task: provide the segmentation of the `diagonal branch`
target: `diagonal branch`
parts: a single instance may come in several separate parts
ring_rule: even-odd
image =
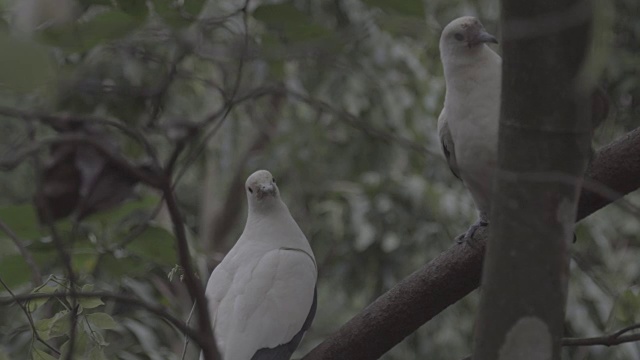
[[[38,332],[32,318],[31,314],[25,305],[18,301],[16,296],[6,283],[0,277],[0,283],[10,295],[12,298],[19,306],[27,318],[32,332],[32,336],[38,341],[44,345],[52,351],[58,355],[60,355],[60,351],[52,346],[43,339]]]
[[[0,218],[0,229],[12,240],[27,264],[31,271],[32,283],[35,288],[42,284],[42,277],[41,272],[30,251],[24,245],[22,241],[14,231],[5,223]]]
[[[410,275],[367,307],[304,357],[305,360],[338,358],[359,359],[373,359],[378,358],[439,313],[468,294],[479,286],[484,250],[488,233],[481,229],[473,246],[453,246],[420,269]],[[587,172],[587,178],[614,191],[607,196],[593,191],[583,189],[579,204],[578,221],[636,189],[640,188],[640,127],[600,150]]]

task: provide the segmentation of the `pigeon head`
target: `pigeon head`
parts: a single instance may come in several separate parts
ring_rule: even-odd
[[[476,17],[464,16],[456,19],[449,23],[444,29],[441,35],[440,42],[440,48],[441,54],[446,54],[475,51],[475,49],[482,48],[485,43],[498,43],[497,39],[486,31],[480,21]]]
[[[275,199],[279,198],[279,191],[275,179],[269,171],[263,170],[259,170],[250,175],[245,184],[246,191],[250,202],[255,201],[262,202],[268,199]]]

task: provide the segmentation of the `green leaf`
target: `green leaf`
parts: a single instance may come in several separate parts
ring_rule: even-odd
[[[121,11],[113,10],[98,14],[87,22],[66,26],[47,29],[41,32],[40,37],[43,42],[55,46],[71,51],[86,51],[98,45],[121,38],[127,35],[141,24],[141,19],[130,15]]]
[[[27,204],[21,205],[13,205],[0,207],[0,219],[21,239],[32,239],[43,236],[43,234],[40,228],[35,208],[31,205]],[[3,232],[0,232],[0,237],[4,238],[7,235]],[[3,55],[0,51],[0,64]],[[0,73],[4,70],[0,67]],[[0,37],[0,44],[2,41]],[[0,78],[0,84],[2,81]]]
[[[114,329],[118,327],[118,325],[112,317],[108,314],[101,312],[97,312],[99,313],[94,313],[86,315],[87,321],[94,326],[100,329]]]
[[[98,256],[97,252],[93,249],[89,250],[75,251],[72,257],[72,263],[74,270],[80,273],[91,273],[94,269],[97,263]]]
[[[74,345],[74,355],[73,359],[84,359],[87,351],[92,343],[86,332],[81,330],[81,326],[77,327]],[[69,348],[70,342],[66,341],[60,348],[61,356],[60,354],[60,359],[66,359],[69,352]]]
[[[70,313],[67,309],[59,312],[53,317],[49,330],[49,337],[56,337],[64,335],[68,335],[70,328]]]
[[[195,17],[200,14],[201,11],[203,7],[206,2],[206,0],[185,0],[183,4],[183,11],[184,11],[190,15]]]
[[[22,256],[18,254],[0,257],[0,276],[3,276],[6,284],[11,288],[24,284],[30,280],[31,275],[31,271],[29,267]]]
[[[296,8],[292,2],[284,2],[286,3],[272,4],[267,4],[257,7],[252,15],[256,19],[263,22],[268,25],[275,26],[288,22],[301,23],[307,18],[307,15]]]
[[[0,32],[7,32],[9,30],[9,26],[6,20],[2,18],[0,18]],[[1,356],[0,358],[1,360]]]
[[[7,34],[0,33],[0,91],[5,91],[21,93],[28,92],[48,84],[54,80],[55,76],[55,66],[48,52],[44,47],[31,42],[19,40],[12,38]]]
[[[40,307],[51,298],[37,298],[39,299],[28,300],[27,306],[30,312],[36,311]],[[56,291],[56,287],[51,286],[44,284],[37,288],[32,291],[32,293],[50,294]]]
[[[103,348],[101,346],[97,346],[93,348],[90,350],[88,358],[90,360],[107,360],[107,357],[105,356]]]
[[[331,34],[327,29],[312,22],[309,16],[295,7],[292,2],[286,2],[278,4],[268,4],[260,6],[253,12],[252,16],[256,19],[262,22],[269,28],[279,32],[289,40],[294,41],[301,41],[324,36]]]
[[[391,16],[386,16],[379,20],[380,27],[394,36],[406,36],[414,38],[419,38],[424,36],[424,30],[427,26],[426,22],[422,19],[408,16],[390,15]]]
[[[364,3],[370,6],[379,8],[386,12],[396,13],[401,15],[405,15],[417,17],[421,17],[421,18],[425,16],[424,9],[424,5],[423,0],[404,0],[400,1],[386,0],[363,0]]]
[[[101,332],[93,330],[91,333],[91,336],[94,343],[101,346],[107,346],[110,344],[109,343],[105,341],[104,337]]]
[[[80,0],[80,4],[85,5],[83,6],[98,5],[110,6],[112,5],[111,0]]]
[[[139,199],[125,202],[115,208],[88,216],[84,221],[87,222],[97,222],[110,224],[119,221],[137,211],[152,211],[159,203],[160,197],[153,195],[145,196]]]
[[[78,298],[78,302],[82,307],[86,309],[90,309],[95,308],[99,306],[104,305],[104,302],[98,297],[94,297],[96,298]],[[81,292],[89,292],[93,290],[93,285],[91,284],[87,284],[82,287]]]
[[[32,352],[32,359],[35,360],[57,360],[56,358],[48,354],[43,350],[37,349],[33,349]]]
[[[637,289],[631,288],[624,291],[618,298],[614,306],[613,310],[615,318],[624,323],[634,323],[636,319],[636,315],[640,307],[640,293]]]
[[[189,26],[195,19],[204,4],[204,0],[185,0],[182,8],[175,0],[153,0],[153,3],[155,11],[163,20],[168,25],[177,29]]]
[[[173,234],[163,228],[156,226],[149,226],[146,230],[135,239],[127,248],[132,254],[151,260],[162,265],[173,265],[176,260],[176,253],[174,247],[175,243]]]
[[[150,264],[146,262],[140,261],[140,259],[131,257],[116,258],[111,254],[106,254],[101,261],[100,271],[103,271],[115,279],[120,279],[124,277],[134,277],[144,275],[148,271]]]
[[[1,347],[0,349],[0,360],[10,360],[8,355],[4,351]]]
[[[88,22],[80,26],[83,43],[86,49],[101,43],[117,39],[126,35],[140,24],[139,20],[123,12],[115,11],[110,11],[98,15]]]
[[[35,322],[35,328],[39,335],[43,340],[47,340],[51,338],[50,334],[50,330],[52,322],[53,322],[53,318],[49,318],[47,319],[42,319]]]
[[[146,0],[119,0],[118,3],[119,8],[123,10],[124,12],[137,18],[145,18],[147,15],[149,10],[146,3]]]

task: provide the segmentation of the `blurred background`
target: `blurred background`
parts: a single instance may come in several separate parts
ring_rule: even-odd
[[[88,148],[52,146],[48,139],[79,134],[97,140],[143,169],[155,155],[164,162],[182,149],[174,163],[177,197],[187,225],[192,253],[203,282],[241,234],[246,215],[244,179],[256,169],[268,169],[275,175],[285,202],[310,241],[319,265],[318,312],[295,357],[301,357],[389,288],[449,247],[477,216],[470,196],[449,170],[441,154],[435,127],[445,91],[438,49],[439,31],[450,21],[465,14],[479,17],[489,32],[499,36],[499,1],[482,0],[299,0],[282,2],[226,0],[0,0],[0,217],[3,227],[11,229],[24,247],[20,249],[4,230],[0,235],[0,295],[67,290],[64,267],[48,230],[38,224],[34,195],[40,188],[53,209],[59,234],[71,256],[80,289],[125,293],[162,306],[181,319],[188,319],[192,304],[181,279],[171,227],[159,194],[124,177]],[[579,223],[573,247],[566,324],[567,337],[599,336],[639,321],[640,219],[625,206],[611,205]],[[594,147],[599,148],[638,126],[640,117],[640,3],[634,0],[595,1],[597,8],[593,60],[603,68],[594,74],[611,99],[611,114],[595,134]],[[87,326],[79,328],[76,358],[115,359],[195,359],[199,350],[191,343],[184,354],[185,339],[165,321],[139,308],[107,301],[81,304]],[[433,319],[386,354],[383,359],[459,359],[470,354],[478,296],[477,291]],[[20,307],[0,305],[0,359],[59,358],[33,339],[30,323]],[[58,349],[68,340],[68,303],[53,300],[30,303],[27,309],[41,337]],[[618,346],[566,349],[567,359],[640,359],[640,346],[632,343]],[[39,274],[26,261],[23,250],[30,252]],[[640,192],[625,198],[640,207]],[[59,118],[46,120],[43,114],[59,114]]]

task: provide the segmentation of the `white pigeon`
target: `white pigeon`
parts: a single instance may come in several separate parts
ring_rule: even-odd
[[[445,156],[454,175],[461,179],[470,192],[479,212],[479,220],[457,239],[463,241],[471,240],[478,227],[487,226],[491,203],[491,192],[492,180],[497,163],[498,132],[501,89],[501,58],[486,43],[497,43],[496,38],[488,33],[478,19],[471,17],[461,17],[448,24],[442,32],[439,45],[446,83],[446,90],[444,106],[438,120],[438,131]]]
[[[317,268],[314,255],[307,239],[291,215],[286,205],[282,202],[276,182],[272,175],[266,170],[258,170],[247,179],[245,188],[248,199],[248,218],[243,232],[236,244],[212,273],[206,288],[206,293],[215,339],[223,360],[289,359],[309,327],[315,315],[317,300],[316,290]]]

